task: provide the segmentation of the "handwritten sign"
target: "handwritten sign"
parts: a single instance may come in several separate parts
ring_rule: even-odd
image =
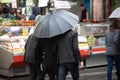
[[[17,8],[17,0],[12,0],[12,8]]]

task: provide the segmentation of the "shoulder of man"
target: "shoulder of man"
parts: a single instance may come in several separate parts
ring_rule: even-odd
[[[74,31],[71,31],[72,36],[78,35],[78,33]]]

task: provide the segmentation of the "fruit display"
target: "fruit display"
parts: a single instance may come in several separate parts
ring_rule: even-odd
[[[96,40],[97,39],[93,36],[91,34],[88,38],[88,45],[91,46],[95,46]]]
[[[15,26],[35,26],[35,22],[36,24],[35,20],[24,21],[16,20],[9,20],[5,22],[4,23],[6,27]],[[2,21],[1,24],[0,25],[2,25]]]

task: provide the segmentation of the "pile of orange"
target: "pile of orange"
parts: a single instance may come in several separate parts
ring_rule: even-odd
[[[35,22],[36,24],[35,20],[30,20],[28,21],[21,21],[21,26],[35,26]]]
[[[4,24],[8,27],[13,26],[35,26],[36,23],[35,20],[24,21],[16,20],[12,20]]]

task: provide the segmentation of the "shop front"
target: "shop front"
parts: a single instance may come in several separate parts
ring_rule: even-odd
[[[31,28],[35,27],[35,23],[36,23],[34,20],[24,21],[15,20],[13,21],[14,20],[7,22],[4,24],[6,26],[1,25],[0,28],[0,60],[1,64],[0,65],[0,75],[6,76],[8,77],[22,75],[26,75],[30,74],[29,69],[27,65],[28,64],[24,62],[24,47],[27,40],[29,34],[28,34]]]

